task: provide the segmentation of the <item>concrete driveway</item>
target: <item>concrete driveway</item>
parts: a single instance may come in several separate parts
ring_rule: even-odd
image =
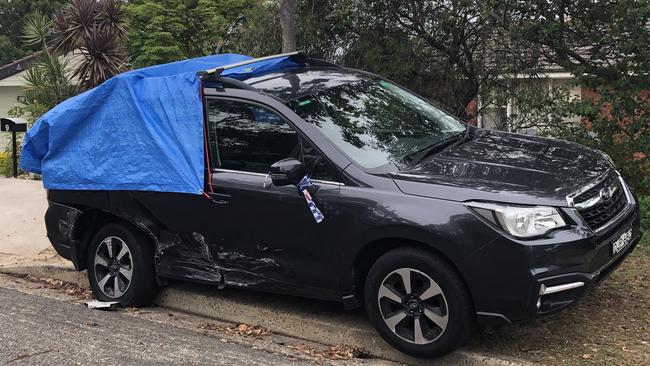
[[[39,254],[51,247],[46,235],[44,223],[44,215],[47,208],[46,193],[41,181],[18,179],[0,178],[0,265],[7,265],[30,258],[38,259]]]

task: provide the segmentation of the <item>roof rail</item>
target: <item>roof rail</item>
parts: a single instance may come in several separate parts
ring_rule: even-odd
[[[298,63],[301,63],[306,65],[330,67],[337,68],[341,68],[341,66],[322,60],[309,58],[304,51],[296,51],[294,52],[272,55],[264,57],[252,59],[240,62],[222,66],[201,72],[204,75],[209,75],[214,78],[220,78],[221,73],[226,70],[246,65],[254,64],[259,62],[273,59],[286,57]]]
[[[287,53],[272,55],[264,57],[252,59],[240,62],[222,66],[216,68],[210,69],[205,71],[206,74],[215,74],[213,75],[218,76],[225,70],[246,65],[257,63],[263,61],[279,58],[287,57],[292,58],[296,58],[300,57],[306,60],[307,58],[303,51],[296,51]]]

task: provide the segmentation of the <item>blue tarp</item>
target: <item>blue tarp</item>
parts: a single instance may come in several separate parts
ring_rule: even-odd
[[[113,77],[97,87],[65,101],[43,115],[26,134],[21,157],[21,169],[42,175],[44,187],[50,189],[89,190],[142,190],[201,194],[204,186],[204,158],[203,113],[198,72],[250,59],[247,55],[223,54],[187,60],[130,71]],[[242,79],[295,65],[289,58],[279,58],[226,70],[222,75]]]

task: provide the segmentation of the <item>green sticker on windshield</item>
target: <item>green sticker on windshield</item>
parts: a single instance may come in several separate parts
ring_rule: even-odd
[[[392,86],[389,82],[382,80],[379,81],[380,86],[387,88],[393,87]]]
[[[307,100],[302,101],[298,103],[298,107],[299,106],[301,107],[309,104],[313,101],[311,99],[307,99]]]

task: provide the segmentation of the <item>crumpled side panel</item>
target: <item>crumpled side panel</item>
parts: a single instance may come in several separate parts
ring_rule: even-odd
[[[46,213],[46,224],[48,235],[52,240],[55,240],[69,246],[75,239],[74,235],[78,220],[82,213],[83,212],[75,208],[53,202],[49,202],[49,206]]]
[[[176,234],[163,230],[160,234],[159,241],[156,248],[156,260],[157,270],[164,276],[169,276],[210,283],[240,287],[254,287],[270,282],[259,269],[280,266],[271,257],[250,257],[233,250],[229,251],[217,244],[210,244],[202,234],[196,232]]]

